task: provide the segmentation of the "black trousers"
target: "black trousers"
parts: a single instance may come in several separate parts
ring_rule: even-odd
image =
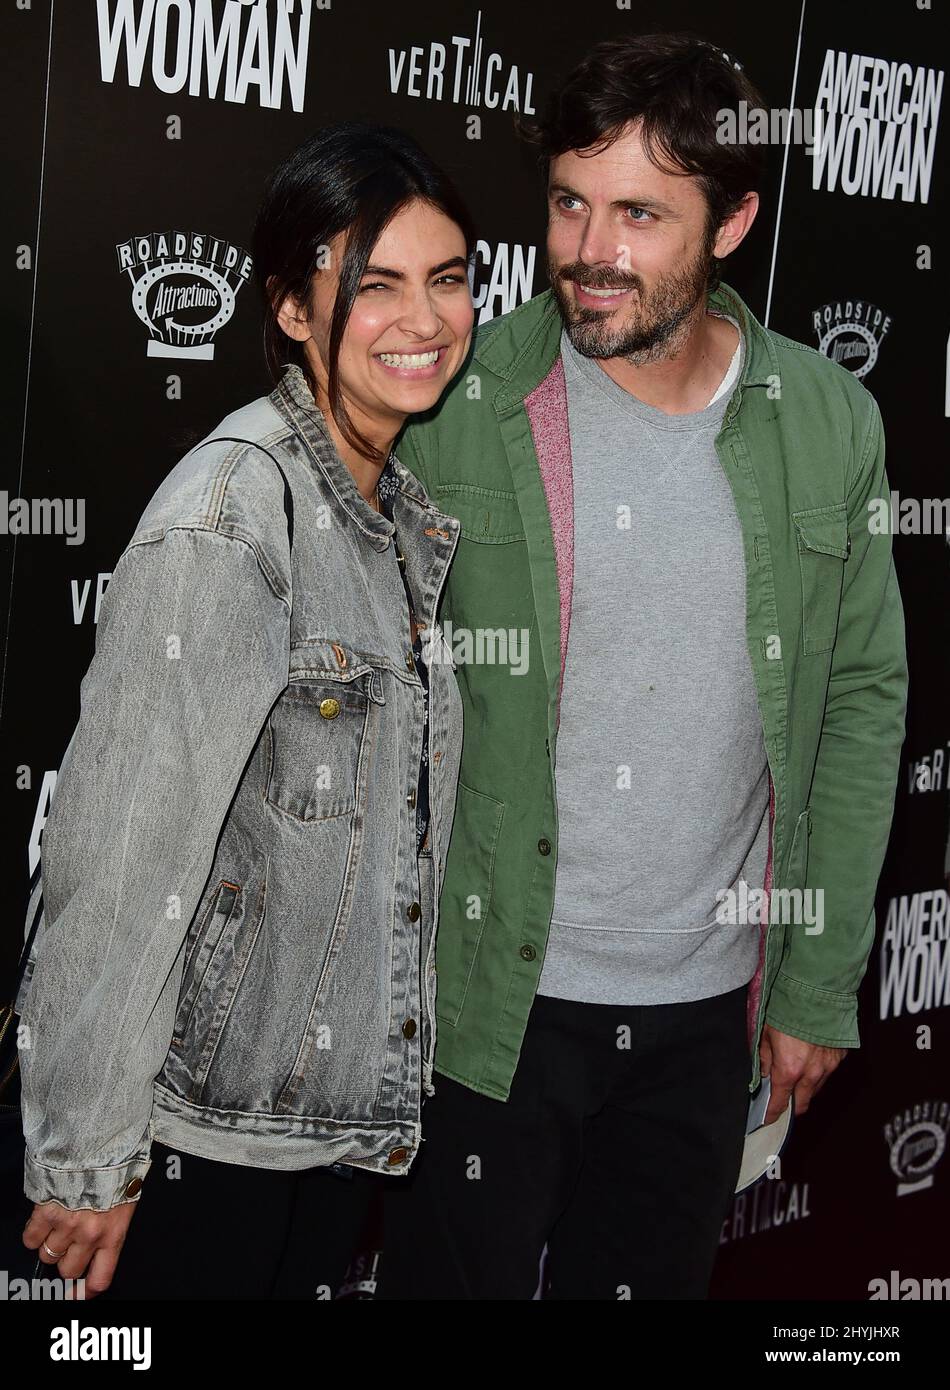
[[[345,1179],[322,1167],[292,1172],[255,1168],[205,1159],[152,1142],[152,1162],[109,1289],[95,1299],[315,1299],[335,1296],[359,1244],[372,1187],[363,1181]]]
[[[384,1232],[376,1297],[384,1299],[528,1299],[543,1285],[541,1297],[555,1299],[704,1299],[740,1167],[749,1097],[751,1062],[746,1030],[746,985],[722,995],[694,1002],[649,1006],[591,1005],[536,995],[508,1102],[491,1099],[436,1072],[434,1094],[423,1107],[423,1147],[407,1177],[384,1188]]]

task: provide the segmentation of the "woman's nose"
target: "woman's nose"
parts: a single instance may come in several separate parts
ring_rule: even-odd
[[[442,320],[434,305],[430,294],[425,291],[412,297],[411,302],[404,305],[399,318],[400,326],[421,336],[432,337],[442,329]]]

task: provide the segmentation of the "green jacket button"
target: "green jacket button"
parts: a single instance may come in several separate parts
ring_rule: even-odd
[[[536,950],[531,944],[524,944],[520,949],[520,957],[526,961],[534,961],[536,957]]]
[[[538,842],[538,846],[539,852],[543,855],[549,855],[552,847],[550,841],[546,838],[541,838]]]

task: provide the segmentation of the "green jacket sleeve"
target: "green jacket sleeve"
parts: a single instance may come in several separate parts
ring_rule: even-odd
[[[857,991],[864,974],[875,935],[874,899],[891,827],[906,709],[907,679],[903,609],[893,562],[890,531],[870,532],[868,502],[882,497],[891,515],[883,430],[878,404],[867,394],[870,417],[847,500],[852,553],[845,565],[839,624],[832,660],[830,683],[810,799],[811,827],[808,855],[807,886],[824,891],[823,931],[808,933],[802,925],[788,925],[782,962],[768,1001],[765,1022],[784,1033],[826,1046],[858,1048]]]

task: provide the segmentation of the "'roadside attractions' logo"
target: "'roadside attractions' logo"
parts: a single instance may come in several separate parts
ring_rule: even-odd
[[[859,379],[870,373],[877,361],[881,345],[891,326],[891,316],[870,302],[850,299],[826,304],[812,312],[813,329],[818,339],[818,349],[825,356],[848,369]]]
[[[234,312],[237,294],[251,276],[253,260],[242,247],[205,232],[168,231],[137,236],[116,245],[118,269],[129,276],[132,288],[132,308],[149,332],[146,354],[153,357],[212,360],[214,353],[214,335],[230,320]]]

